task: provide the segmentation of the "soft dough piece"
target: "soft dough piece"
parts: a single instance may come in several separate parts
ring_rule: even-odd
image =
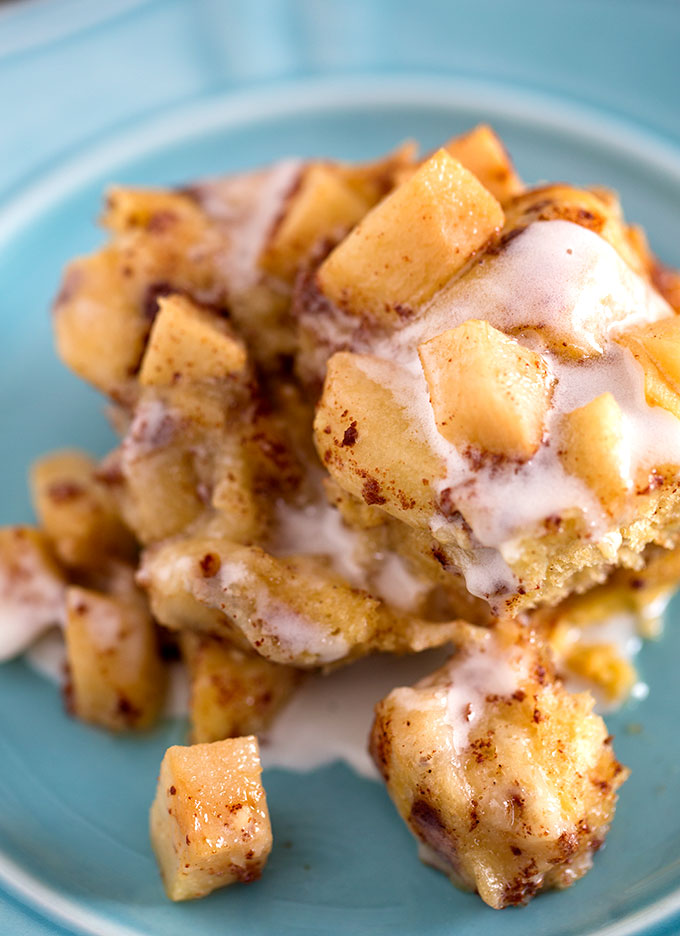
[[[411,688],[397,688],[378,704],[370,742],[372,754],[399,812],[421,844],[421,858],[448,874],[455,885],[477,892],[486,903],[496,909],[529,901],[542,887],[568,887],[590,869],[594,852],[602,845],[614,812],[617,789],[627,777],[627,770],[616,761],[604,721],[592,712],[593,701],[588,693],[569,694],[555,677],[550,663],[528,634],[480,630],[446,665]]]
[[[148,591],[153,613],[158,621],[170,629],[203,631],[231,641],[274,662],[306,668],[347,662],[372,652],[415,653],[457,639],[461,622],[426,622],[398,612],[365,591],[350,586],[324,564],[323,560],[312,556],[273,557],[258,547],[241,546],[221,537],[185,535],[151,547],[145,551],[137,581]]]

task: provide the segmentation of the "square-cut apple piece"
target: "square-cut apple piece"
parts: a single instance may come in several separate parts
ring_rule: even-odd
[[[618,335],[617,341],[629,349],[643,369],[645,377],[645,396],[650,405],[661,406],[680,419],[680,317],[673,316]]]
[[[322,238],[344,233],[364,216],[372,205],[345,181],[340,168],[332,164],[311,164],[303,171],[298,187],[291,196],[271,235],[268,243],[259,260],[260,266],[268,272],[286,281],[292,281],[299,267]]]
[[[563,418],[560,453],[566,470],[582,479],[601,502],[606,510],[619,511],[630,488],[628,454],[624,431],[622,412],[614,396],[608,392],[599,396],[587,404],[572,411]]]
[[[179,377],[192,381],[214,378],[218,379],[243,372],[247,362],[247,354],[243,343],[234,336],[228,323],[217,314],[199,306],[187,298],[178,294],[158,299],[159,311],[154,322],[138,379],[142,385],[171,385]]]
[[[426,523],[435,508],[435,492],[430,480],[445,477],[445,463],[432,448],[422,427],[410,412],[406,401],[393,392],[392,385],[400,379],[400,369],[391,362],[367,355],[339,352],[329,360],[323,394],[317,410],[314,427],[316,445],[321,459],[332,475],[345,490],[361,498],[368,505],[376,505],[408,521],[419,517]]]
[[[552,381],[546,363],[542,357],[481,320],[470,320],[423,343],[418,350],[430,393],[430,397],[438,430],[448,441],[463,449],[474,447],[482,452],[522,460],[530,458],[537,450],[542,440],[546,415],[550,401]]]
[[[524,186],[503,143],[489,125],[481,124],[464,134],[454,138],[444,144],[444,149],[477,177],[480,182],[502,203],[523,191]]]
[[[124,273],[125,266],[122,253],[114,244],[92,255],[75,259],[66,269],[61,290],[55,301],[53,320],[57,350],[64,363],[77,375],[107,394],[115,394],[134,374],[142,354],[149,327],[149,323],[142,310],[130,300]]]
[[[328,257],[318,271],[318,283],[325,296],[350,314],[367,317],[387,326],[402,323],[434,295],[503,224],[503,212],[498,202],[470,172],[444,150],[439,150],[408,179],[371,211]]]
[[[123,598],[73,586],[66,590],[66,642],[70,681],[68,701],[73,713],[81,719],[114,731],[149,727],[156,719],[162,702],[165,680],[163,664],[160,658],[156,629],[142,594]]]
[[[134,537],[124,524],[110,489],[96,478],[97,465],[94,460],[84,453],[72,449],[45,455],[33,464],[31,474],[33,501],[40,523],[61,561],[67,566],[82,568],[97,568],[111,558],[130,560],[135,558],[136,549]]]
[[[53,554],[50,542],[41,531],[27,526],[0,527],[0,660],[6,660],[24,651],[35,639],[52,626],[62,623],[64,618],[65,583],[64,576]]]
[[[266,729],[300,683],[303,674],[298,669],[272,663],[258,654],[247,653],[225,641],[210,635],[187,631],[181,634],[182,653],[189,671],[190,685],[190,718],[192,727],[191,738],[192,742],[210,742],[261,731]]]
[[[150,814],[150,835],[168,897],[176,901],[203,897],[216,889],[238,881],[248,883],[260,877],[272,846],[272,833],[265,792],[261,782],[261,769],[258,744],[255,737],[249,736],[193,746],[173,746],[168,749],[162,761],[156,795]]]

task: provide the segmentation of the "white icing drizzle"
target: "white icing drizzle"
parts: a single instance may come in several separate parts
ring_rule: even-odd
[[[4,564],[0,564],[0,661],[8,660],[23,653],[38,637],[54,625],[63,625],[65,617],[65,596],[63,584],[35,565],[31,551],[17,551],[16,560],[20,567],[20,575],[15,568],[12,575]]]
[[[358,560],[359,536],[345,524],[339,511],[330,505],[321,494],[318,500],[299,508],[279,500],[276,515],[276,536],[270,547],[271,553],[276,556],[306,555],[327,556],[336,572],[352,585],[365,588],[366,580],[365,569]]]
[[[268,587],[249,571],[243,562],[223,561],[218,574],[210,579],[195,580],[194,590],[199,600],[203,597],[207,605],[215,606],[214,596],[216,588],[228,595],[231,587],[235,585],[243,588],[248,600],[253,602],[259,631],[265,636],[276,639],[282,649],[297,657],[307,654],[313,655],[321,665],[334,662],[348,655],[349,645],[341,634],[322,629],[317,622],[310,619],[273,595]]]
[[[406,561],[395,552],[383,551],[367,555],[361,535],[346,525],[339,510],[332,506],[320,491],[318,499],[300,508],[281,501],[277,504],[276,534],[268,549],[274,556],[310,555],[327,557],[334,571],[352,586],[368,590],[374,596],[403,611],[413,612],[430,585],[412,574]]]
[[[430,588],[429,584],[413,575],[408,566],[407,562],[399,555],[393,552],[378,553],[375,557],[379,564],[377,573],[372,578],[372,591],[389,604],[405,612],[414,612],[424,595]]]
[[[282,210],[286,198],[293,189],[304,164],[300,159],[288,159],[275,164],[272,168],[221,179],[210,180],[193,187],[192,191],[199,200],[203,210],[230,234],[229,245],[222,256],[222,274],[231,294],[241,294],[253,286],[261,276],[256,264],[268,237]]]
[[[367,738],[372,721],[375,704],[396,686],[417,680],[443,663],[451,650],[429,650],[410,657],[375,656],[364,659],[325,675],[317,674],[308,678],[276,720],[271,729],[263,735],[261,753],[264,767],[280,766],[294,770],[308,770],[339,760],[346,762],[361,775],[377,779],[377,772],[367,750]]]
[[[177,420],[171,409],[163,400],[152,397],[147,397],[140,400],[135,409],[133,419],[121,447],[123,467],[137,460],[145,457],[168,444],[176,430]]]
[[[680,421],[661,408],[648,406],[644,394],[644,373],[629,351],[612,342],[617,332],[634,324],[658,320],[673,313],[663,299],[621,259],[613,247],[593,232],[567,221],[549,221],[532,223],[498,255],[484,260],[470,275],[445,287],[412,323],[387,338],[353,337],[353,350],[369,353],[356,361],[374,381],[389,388],[414,425],[445,466],[444,476],[434,486],[440,496],[444,489],[473,532],[473,555],[460,557],[469,591],[484,598],[516,586],[510,567],[520,537],[530,536],[551,516],[569,511],[580,512],[593,542],[601,542],[606,556],[615,553],[611,526],[594,495],[581,480],[565,472],[554,442],[562,416],[609,390],[622,408],[626,447],[625,468],[631,483],[637,471],[665,463],[680,464]],[[484,319],[542,353],[555,380],[553,401],[547,417],[546,440],[533,458],[522,464],[483,464],[474,467],[437,431],[427,385],[418,356],[417,345],[472,318]],[[591,357],[578,361],[554,353],[543,339],[550,334],[550,340],[563,339],[587,351]],[[448,518],[441,514],[432,517],[432,531],[444,539]]]
[[[451,730],[452,745],[456,754],[462,753],[468,746],[471,732],[479,721],[488,704],[487,696],[509,697],[518,689],[522,673],[520,658],[511,652],[504,652],[498,647],[496,637],[488,632],[479,643],[464,647],[452,659],[449,667],[450,685],[446,691],[447,717]]]

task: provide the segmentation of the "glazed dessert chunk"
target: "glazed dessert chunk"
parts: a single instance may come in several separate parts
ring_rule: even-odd
[[[480,631],[445,666],[413,687],[395,689],[377,706],[370,749],[398,810],[421,845],[421,859],[445,872],[461,888],[477,891],[485,902],[496,909],[528,901],[543,887],[568,887],[590,869],[593,853],[602,845],[615,810],[616,791],[628,774],[615,760],[604,721],[592,713],[592,698],[586,693],[571,696],[555,678],[550,663],[525,635],[516,640],[502,632]]]
[[[151,838],[168,898],[175,901],[200,898],[217,889],[238,882],[248,883],[260,877],[272,846],[272,835],[265,793],[260,780],[261,769],[257,739],[251,736],[186,747],[175,746],[168,749],[162,761],[156,795],[150,814]]]
[[[158,621],[172,630],[204,631],[256,652],[274,663],[310,668],[348,662],[372,652],[409,653],[444,645],[458,634],[458,621],[442,622],[421,620],[401,612],[365,591],[350,586],[316,556],[274,557],[258,547],[245,547],[214,536],[185,535],[146,550],[137,580],[149,593],[153,613]]]
[[[679,537],[677,480],[680,474],[680,321],[650,281],[643,258],[633,247],[613,195],[554,185],[517,194],[500,204],[443,149],[423,164],[403,185],[372,210],[301,286],[296,306],[302,329],[302,368],[310,380],[326,375],[314,426],[318,453],[340,489],[402,522],[402,542],[417,541],[419,548],[465,579],[468,591],[490,602],[492,609],[517,611],[560,598],[602,580],[612,566],[641,564],[639,554],[649,542],[672,547]]]

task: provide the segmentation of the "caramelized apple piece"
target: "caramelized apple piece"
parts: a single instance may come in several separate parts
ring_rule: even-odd
[[[223,640],[210,635],[187,631],[181,634],[182,653],[189,669],[191,737],[192,743],[208,742],[260,732],[268,728],[278,712],[287,702],[303,677],[300,670],[270,662],[258,654],[247,653]]]
[[[109,395],[117,393],[134,374],[142,354],[150,323],[140,307],[128,299],[123,270],[123,259],[119,250],[113,244],[90,256],[71,261],[65,272],[61,291],[55,302],[53,319],[57,350],[64,363],[77,375]]]
[[[432,449],[417,419],[409,410],[410,399],[408,387],[402,396],[395,396],[390,383],[400,380],[400,370],[390,362],[369,356],[339,352],[329,361],[324,389],[315,420],[315,440],[320,457],[334,478],[348,491],[360,497],[369,505],[377,505],[396,516],[429,519],[434,508],[434,494],[431,481],[445,474],[444,462]]]
[[[43,456],[32,465],[31,482],[34,506],[41,525],[52,544],[59,559],[67,566],[79,568],[99,568],[113,557],[133,560],[137,551],[134,537],[122,521],[116,502],[108,486],[98,480],[96,474],[97,466],[94,460],[84,453],[76,451],[62,451]]]
[[[398,324],[409,317],[441,288],[503,224],[503,213],[499,204],[474,176],[444,150],[439,150],[409,179],[374,208],[341,244],[329,256],[318,271],[318,283],[325,296],[352,315],[365,316],[387,326]]]
[[[645,375],[645,396],[649,404],[660,406],[680,419],[680,318],[675,316],[620,334],[617,338],[618,343],[628,348],[642,367]]]
[[[490,126],[481,124],[464,134],[456,137],[444,144],[444,149],[467,169],[475,175],[482,184],[499,202],[503,203],[523,191],[524,186],[503,143]]]
[[[540,355],[526,348],[482,320],[470,320],[433,338],[419,346],[419,354],[429,389],[437,427],[446,439],[463,450],[471,446],[483,452],[522,460],[530,458],[541,444],[546,416],[550,401],[552,381],[545,362]]]
[[[150,835],[168,897],[173,901],[201,898],[216,889],[238,882],[248,883],[260,877],[272,847],[272,834],[265,792],[261,782],[261,767],[257,740],[252,736],[184,747],[172,746],[166,752],[161,765],[156,795],[150,814]]]
[[[371,204],[344,180],[340,168],[331,164],[318,163],[305,167],[298,186],[289,199],[264,251],[260,256],[259,265],[268,272],[284,280],[292,282],[297,271],[321,239],[342,235],[365,215]]]
[[[562,423],[560,455],[566,470],[582,479],[599,499],[607,510],[614,512],[620,510],[631,485],[622,413],[613,395],[607,392],[565,416]]]
[[[138,379],[142,385],[169,386],[179,378],[189,381],[225,378],[232,374],[242,374],[247,364],[247,352],[242,342],[236,338],[227,322],[217,314],[199,306],[181,294],[158,299],[159,311],[154,321]]]
[[[66,641],[70,683],[69,703],[77,717],[114,731],[135,728],[147,728],[154,722],[159,712],[165,686],[165,674],[159,651],[156,629],[142,593],[124,598],[73,586],[67,589],[66,604]]]

